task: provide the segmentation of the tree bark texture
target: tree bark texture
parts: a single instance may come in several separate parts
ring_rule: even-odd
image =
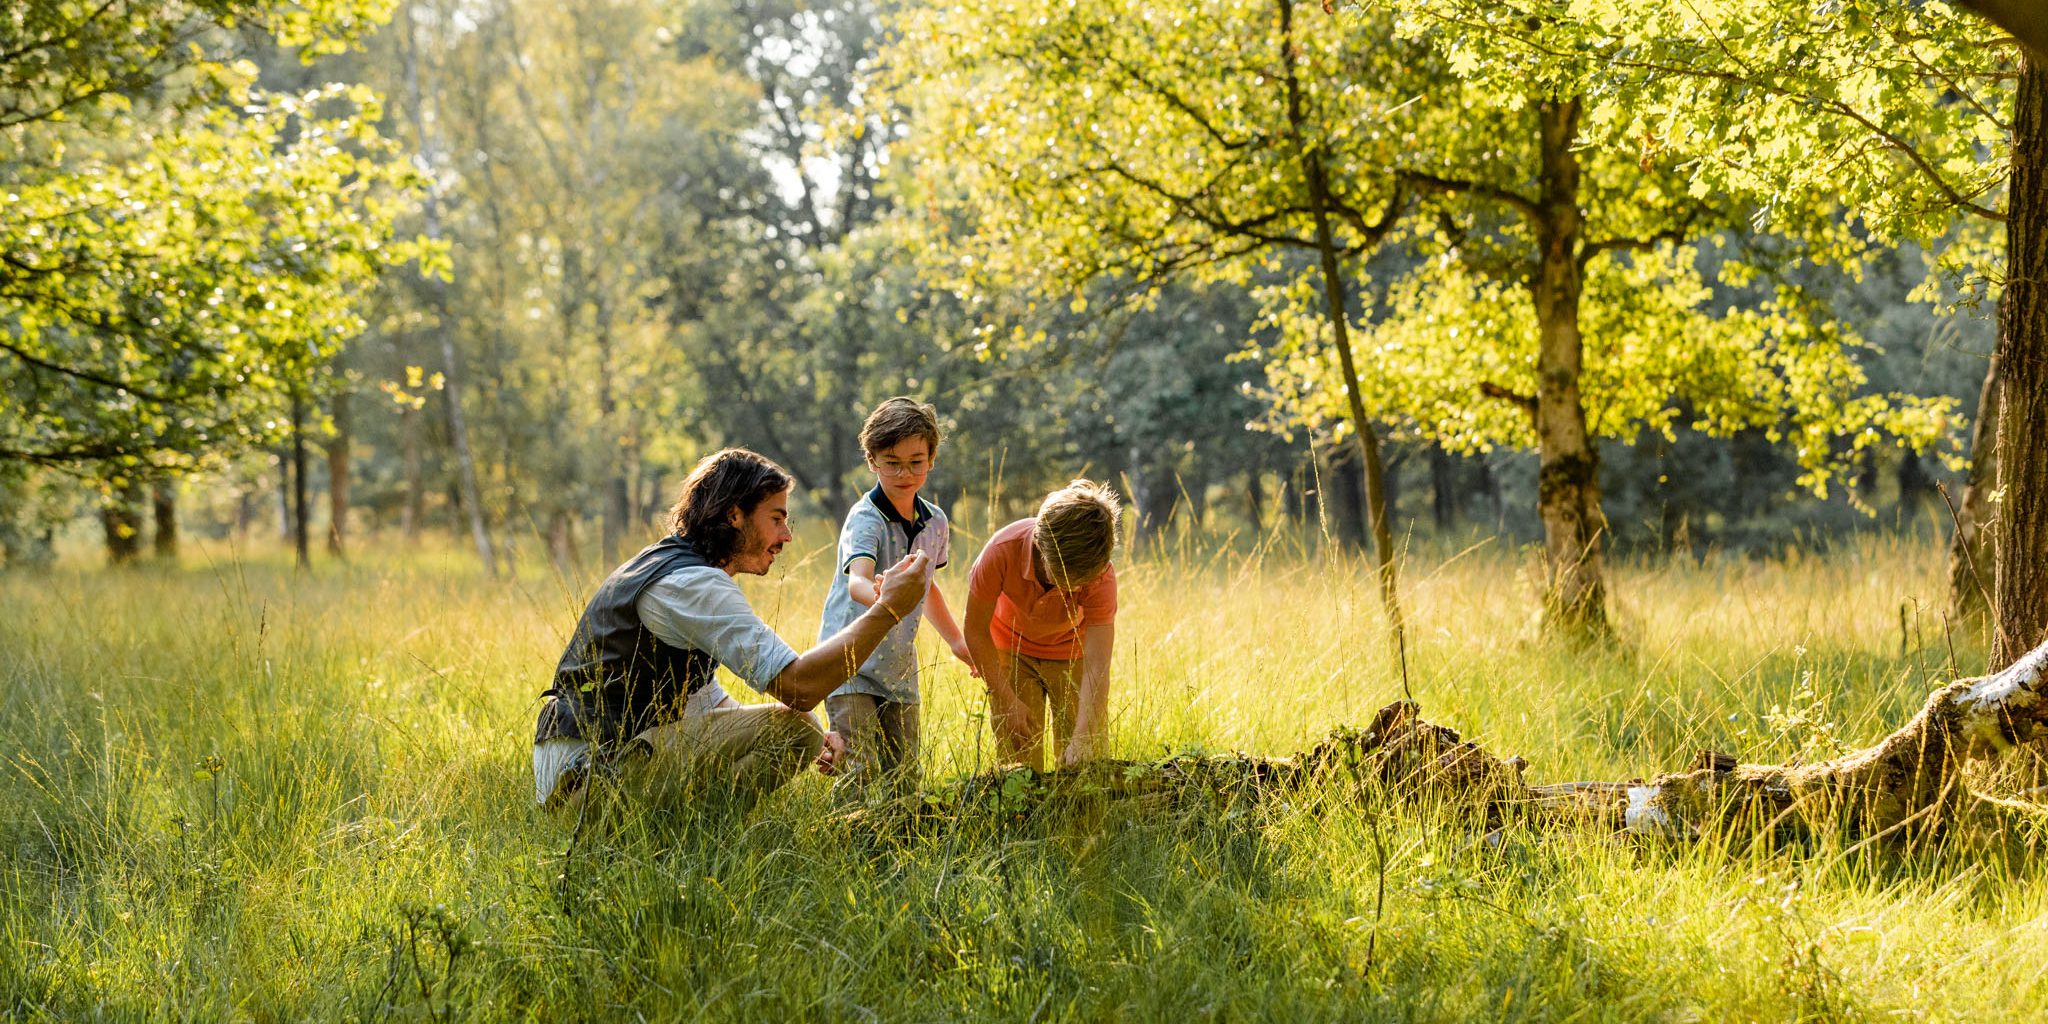
[[[1988,616],[1995,564],[1993,540],[1997,517],[1989,498],[1997,483],[1997,427],[2001,390],[1998,360],[1992,356],[1980,394],[1978,413],[1972,432],[1971,462],[1956,514],[1949,555],[1951,611],[1956,621],[1981,628]]]
[[[1431,510],[1434,524],[1439,532],[1448,532],[1456,523],[1463,500],[1459,487],[1457,468],[1451,455],[1440,446],[1432,445],[1428,452],[1429,467],[1432,496]]]
[[[159,480],[152,483],[151,497],[153,525],[153,555],[159,560],[175,564],[179,549],[179,538],[176,508],[176,483],[169,480]]]
[[[2033,60],[2048,60],[2048,6],[2043,6],[2039,0],[1957,0],[1961,6],[1976,13],[2011,33],[2029,49]]]
[[[140,506],[142,495],[139,483],[130,480],[105,498],[100,512],[110,564],[118,566],[132,563],[139,553],[141,522]]]
[[[1265,498],[1261,470],[1253,468],[1246,471],[1246,480],[1244,496],[1247,519],[1254,534],[1263,533],[1265,520]]]
[[[306,476],[308,461],[304,433],[305,401],[302,395],[295,391],[292,398],[290,413],[291,420],[292,532],[296,565],[302,569],[310,567],[309,534],[309,502]]]
[[[1998,429],[1998,464],[2001,498],[1996,535],[1993,635],[1989,668],[2001,669],[2048,637],[2048,62],[2029,55],[2021,60],[2013,125],[2007,232],[2007,280],[2000,304],[1997,354],[2002,390]]]
[[[346,539],[350,506],[350,395],[345,391],[334,394],[330,411],[335,435],[325,445],[328,478],[329,526],[327,533],[327,548],[330,555],[338,560],[346,557]]]
[[[1333,451],[1321,469],[1318,493],[1318,508],[1325,519],[1324,528],[1328,535],[1347,548],[1362,551],[1367,549],[1368,533],[1362,470],[1357,460],[1361,457],[1354,446]]]
[[[568,576],[575,568],[575,558],[572,520],[565,510],[557,508],[549,513],[547,529],[549,555],[558,574]]]
[[[1574,147],[1581,107],[1579,99],[1537,102],[1541,149],[1540,194],[1535,222],[1539,259],[1531,290],[1538,322],[1537,393],[1534,414],[1539,453],[1538,507],[1545,533],[1548,572],[1545,623],[1554,632],[1580,637],[1595,637],[1607,634],[1603,554],[1605,519],[1601,508],[1598,453],[1590,438],[1580,388],[1584,352],[1578,312],[1583,288],[1583,222],[1579,208],[1580,166]]]
[[[1160,538],[1168,527],[1177,508],[1179,495],[1166,468],[1158,465],[1143,445],[1133,443],[1128,448],[1127,476],[1135,509],[1133,540],[1139,544],[1150,543]]]

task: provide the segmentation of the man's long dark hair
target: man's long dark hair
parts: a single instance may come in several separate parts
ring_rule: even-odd
[[[768,497],[790,489],[794,479],[775,462],[745,448],[727,448],[702,459],[688,475],[667,520],[670,531],[693,544],[701,555],[713,565],[722,567],[738,550],[743,531],[730,523],[730,510],[737,509],[747,517]]]

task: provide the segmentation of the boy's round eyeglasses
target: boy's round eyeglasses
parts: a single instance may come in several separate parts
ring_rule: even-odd
[[[928,471],[930,465],[922,463],[906,465],[887,462],[881,462],[874,465],[878,472],[894,476],[917,475]]]

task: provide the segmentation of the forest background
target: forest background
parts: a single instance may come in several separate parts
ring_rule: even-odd
[[[1190,7],[1182,28],[1110,4],[1036,29],[1055,57],[1026,59],[1000,42],[1046,19],[1029,5],[963,17],[869,4],[490,4],[310,5],[285,24],[267,7],[154,11],[51,5],[52,24],[92,41],[68,64],[37,57],[35,23],[17,29],[13,243],[0,542],[9,565],[46,563],[65,528],[90,529],[116,563],[189,537],[280,537],[345,558],[355,536],[460,535],[489,574],[607,562],[645,537],[692,460],[721,444],[754,446],[796,473],[802,507],[830,521],[860,487],[857,422],[879,397],[905,392],[937,403],[949,434],[933,497],[1020,513],[1043,487],[1084,473],[1117,481],[1134,504],[1134,538],[1310,524],[1319,544],[1372,546],[1372,491],[1383,490],[1390,535],[1561,542],[1538,478],[1568,456],[1589,467],[1580,517],[1605,516],[1595,553],[1780,552],[1867,530],[1954,532],[1942,485],[1969,524],[1988,516],[1963,494],[1997,332],[2001,206],[2018,44],[1977,17],[1937,5],[1722,5],[1609,47],[1679,50],[1686,35],[1744,34],[1751,69],[1780,46],[1807,58],[1743,84],[1696,52],[1671,55],[1660,72],[1543,57],[1546,38],[1599,33],[1630,4],[1558,21],[1493,55],[1471,47],[1457,3],[1397,17],[1366,7],[1303,12],[1296,110],[1252,66],[1281,25],[1257,4]],[[1584,95],[1571,136],[1584,170],[1578,439],[1561,442],[1535,402],[1554,369],[1530,303],[1542,228],[1517,220],[1545,175],[1537,98],[1490,90],[1484,76],[1536,64]],[[1342,324],[1323,316],[1320,254],[1293,141],[1306,139],[1325,180]],[[304,220],[282,230],[248,183],[285,166],[300,174],[266,201]],[[182,287],[181,334],[163,336],[165,279]],[[120,216],[83,200],[108,186],[127,189]],[[120,41],[122,18],[151,21],[163,38]],[[1119,165],[1132,152],[1174,167],[1162,178]],[[1354,409],[1332,351],[1356,358]],[[1243,62],[1197,61],[1204,36]],[[193,240],[226,224],[241,248]],[[1362,416],[1376,451],[1347,443]]]
[[[2048,88],[2041,17],[2007,0],[1691,0],[919,4],[726,0],[35,0],[0,21],[0,751],[13,786],[0,806],[0,1016],[466,1018],[664,1015],[1185,1019],[1189,1015],[1442,1019],[2026,1018],[2041,999],[2039,829],[1928,843],[1825,834],[1783,845],[1710,831],[1681,846],[1502,830],[1309,798],[1252,816],[1075,823],[967,817],[938,835],[851,838],[815,779],[733,828],[631,829],[581,849],[525,807],[524,740],[537,681],[595,578],[650,538],[689,465],[723,444],[752,446],[797,476],[798,551],[750,596],[791,640],[810,632],[837,518],[867,485],[855,435],[865,411],[894,393],[935,402],[947,433],[929,495],[954,513],[960,552],[1073,475],[1110,479],[1129,499],[1114,752],[1293,751],[1401,694],[1550,779],[1620,779],[1682,764],[1702,745],[1761,762],[1817,761],[1889,732],[1940,682],[2004,666],[2048,629]],[[931,777],[989,768],[976,689],[933,658]]]

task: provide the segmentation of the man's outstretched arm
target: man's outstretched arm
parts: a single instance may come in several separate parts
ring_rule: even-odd
[[[912,552],[879,576],[880,592],[875,604],[836,634],[799,655],[773,679],[763,692],[797,711],[809,711],[858,671],[889,631],[922,599],[932,571],[929,558],[922,552]]]

